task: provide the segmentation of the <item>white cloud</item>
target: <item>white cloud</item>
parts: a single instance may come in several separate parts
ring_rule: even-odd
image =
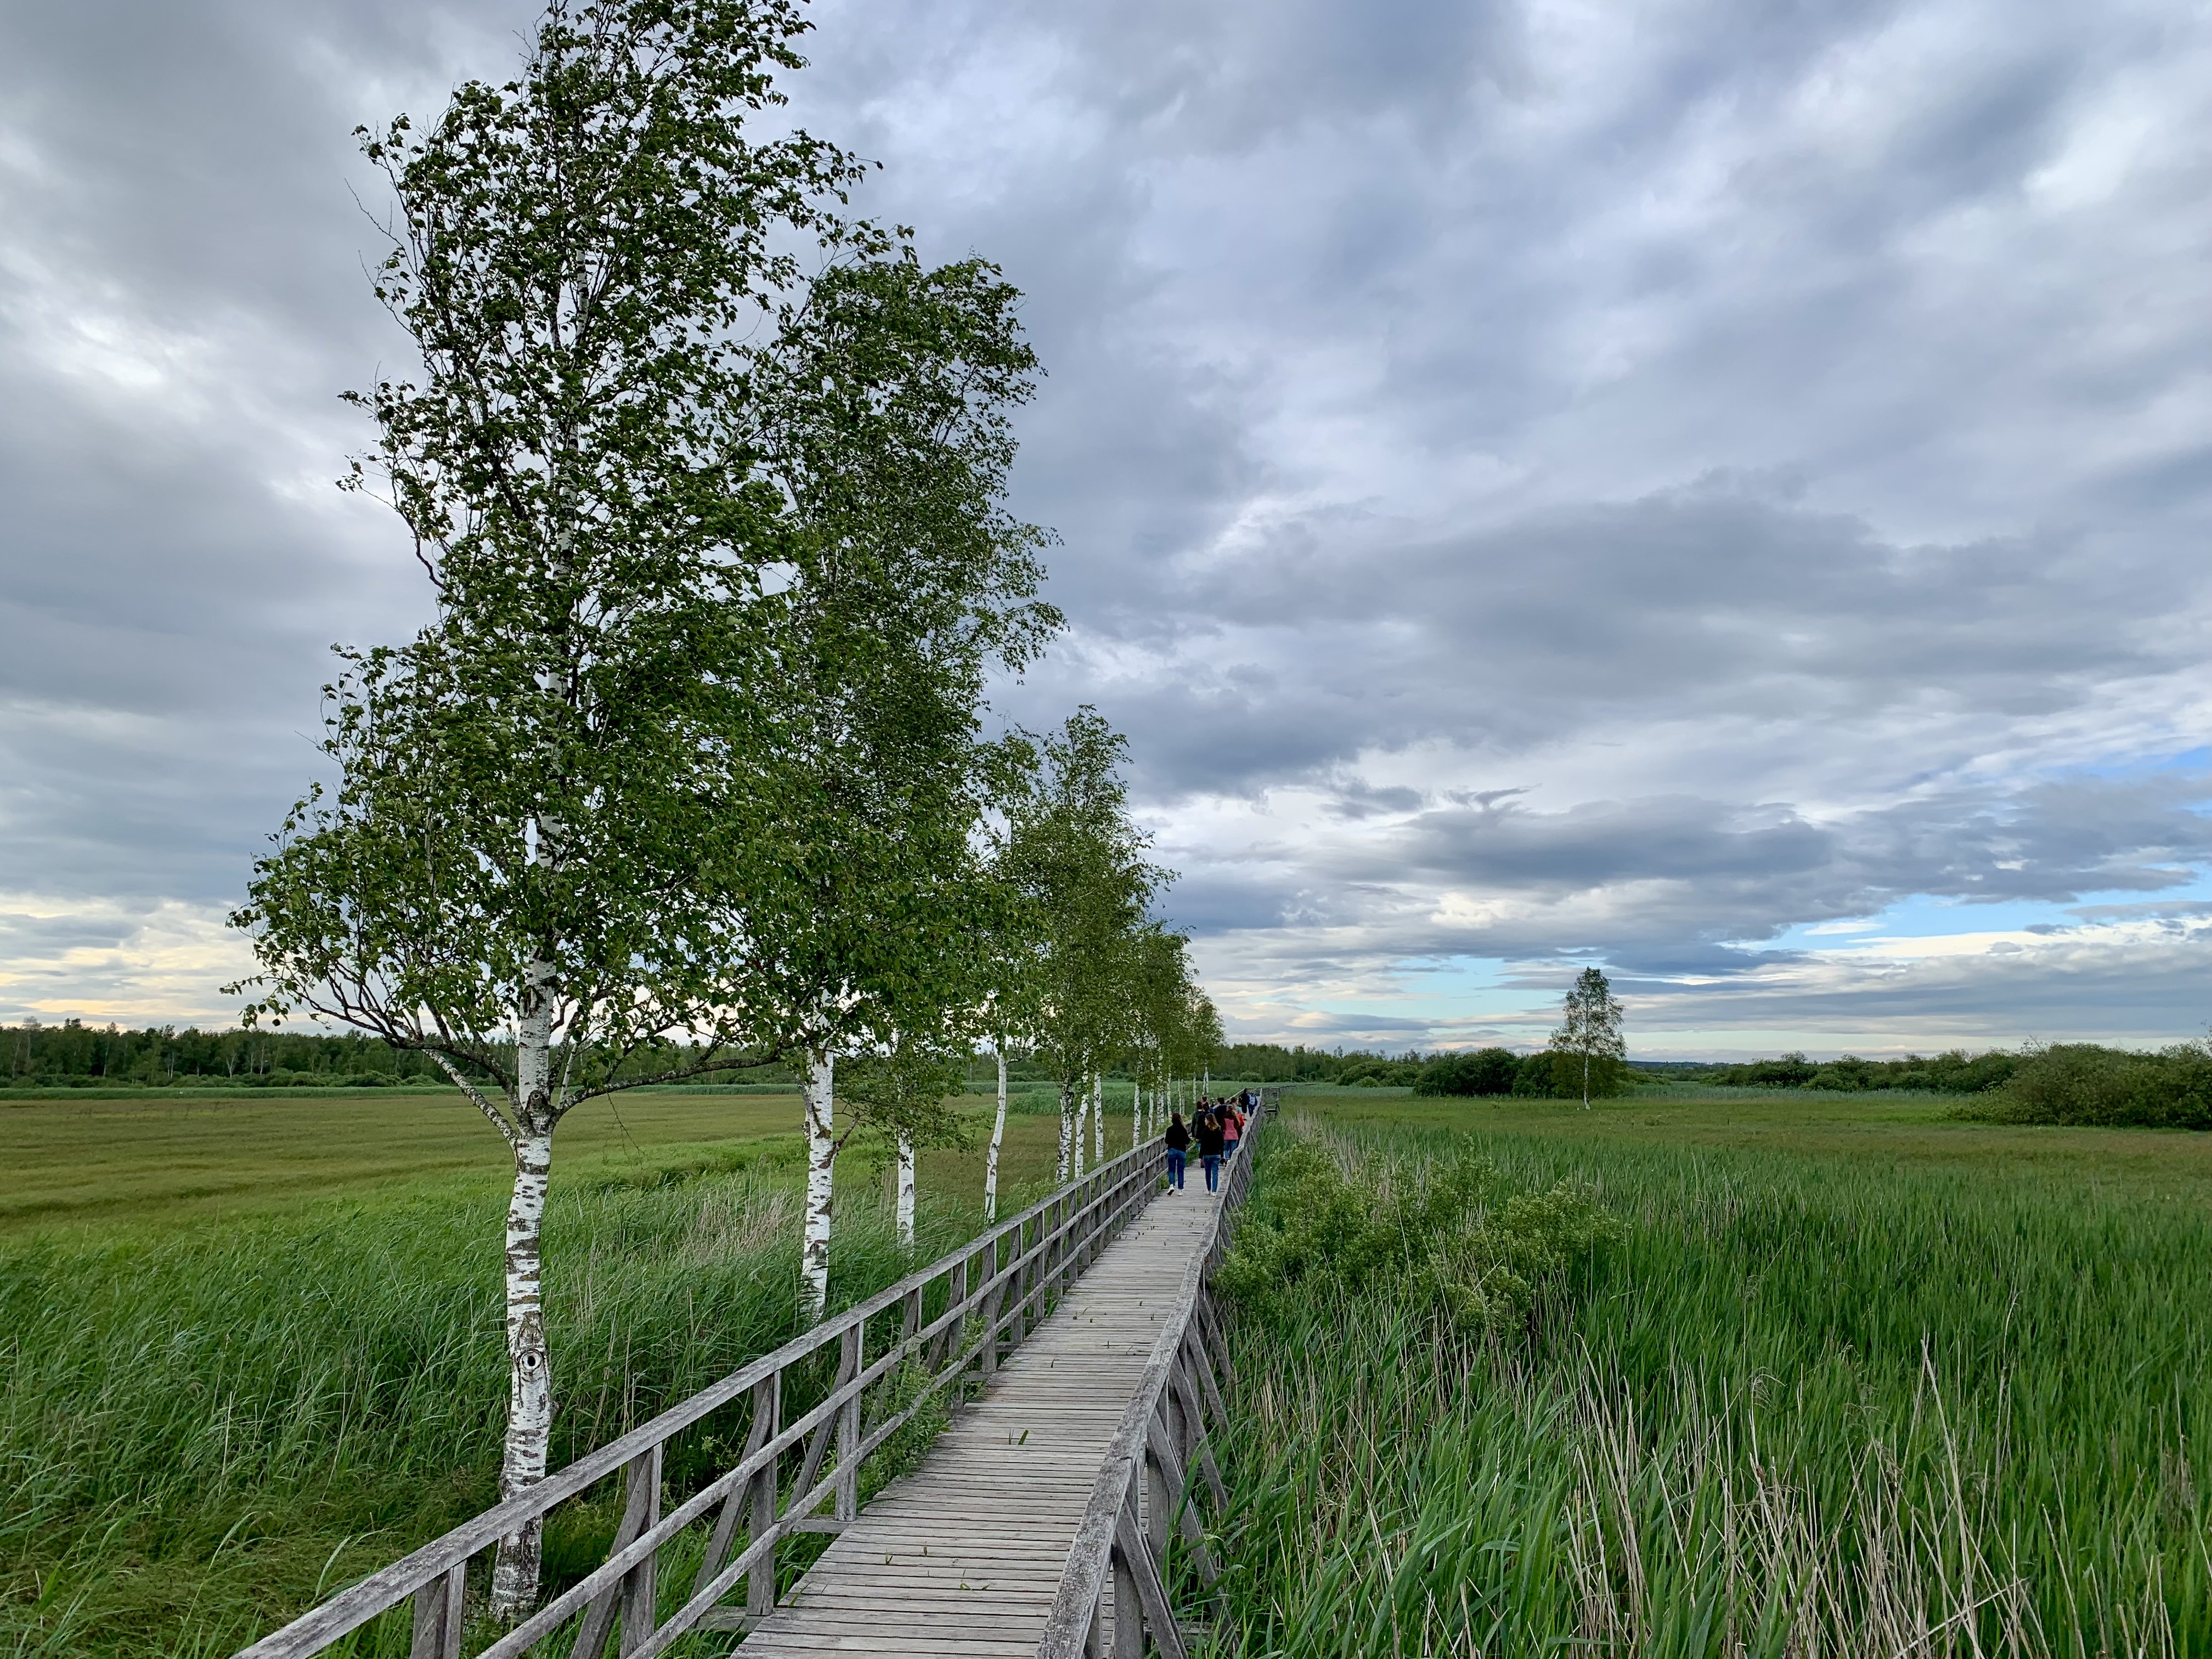
[[[221,909],[168,901],[134,905],[64,896],[0,892],[0,1021],[19,1022],[27,1017],[51,1022],[69,1018],[130,1024],[155,1015],[168,1022],[228,1024],[234,1021],[239,1000],[221,995],[219,985],[244,978],[254,970],[251,950],[244,936],[228,928]]]

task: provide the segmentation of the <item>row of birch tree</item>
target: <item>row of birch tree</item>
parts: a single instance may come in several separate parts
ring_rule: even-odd
[[[902,1221],[911,1237],[914,1151],[957,1133],[949,1099],[978,1042],[1048,1054],[1063,1079],[1063,1168],[1082,1094],[1115,1054],[1181,1059],[1200,1011],[1178,939],[1149,921],[1160,882],[1124,801],[1120,740],[1089,710],[1045,738],[988,734],[987,685],[1030,664],[1061,621],[1037,596],[1047,534],[1006,509],[1011,411],[1030,395],[1037,366],[1018,324],[1018,293],[984,260],[926,266],[906,233],[851,216],[860,159],[772,117],[805,25],[790,0],[556,0],[514,81],[462,85],[437,119],[359,134],[392,192],[374,291],[415,347],[420,368],[350,395],[378,434],[343,483],[396,508],[434,598],[434,616],[405,645],[345,651],[326,697],[327,779],[293,808],[237,915],[259,957],[248,1019],[338,1021],[432,1058],[504,1139],[515,1171],[503,1232],[510,1397],[501,1491],[511,1498],[544,1477],[554,1405],[541,1241],[556,1127],[584,1101],[778,1057],[802,1071],[809,1154],[801,1302],[817,1317],[829,1297],[834,1162],[857,1132],[898,1146]],[[512,1620],[536,1599],[541,1543],[535,1528],[501,1543],[491,1610]]]

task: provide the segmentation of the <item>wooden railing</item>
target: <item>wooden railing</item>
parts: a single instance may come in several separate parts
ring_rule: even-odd
[[[1180,1531],[1201,1582],[1209,1588],[1219,1578],[1194,1510],[1192,1480],[1201,1478],[1217,1506],[1226,1496],[1204,1425],[1208,1416],[1225,1432],[1229,1420],[1224,1391],[1231,1382],[1229,1347],[1210,1293],[1210,1276],[1229,1246],[1237,1215],[1249,1187],[1260,1126],[1278,1103],[1279,1091],[1267,1090],[1263,1110],[1248,1125],[1241,1147],[1223,1170],[1223,1192],[1204,1243],[1193,1256],[1141,1378],[1109,1449],[1075,1540],[1037,1655],[1039,1659],[1073,1659],[1105,1653],[1104,1637],[1110,1630],[1114,1659],[1144,1659],[1147,1638],[1164,1659],[1187,1659],[1186,1643],[1170,1598],[1166,1565],[1171,1534]]]
[[[412,1659],[459,1659],[471,1563],[505,1538],[621,1474],[623,1511],[605,1560],[483,1649],[477,1659],[514,1659],[573,1626],[572,1659],[603,1659],[618,1622],[621,1659],[651,1659],[689,1631],[747,1629],[775,1607],[779,1545],[799,1534],[841,1531],[858,1513],[867,1459],[920,1410],[958,1407],[1049,1312],[1073,1280],[1158,1191],[1165,1158],[1157,1138],[1109,1163],[913,1275],[823,1322],[798,1338],[370,1577],[241,1652],[237,1659],[305,1659],[404,1603],[412,1602]],[[664,1615],[662,1577],[705,1534],[688,1598]],[[1249,1176],[1246,1154],[1228,1166],[1232,1194]],[[743,1450],[726,1466],[717,1450],[743,1431]],[[743,1583],[743,1609],[722,1604]],[[670,1486],[690,1493],[664,1510]]]

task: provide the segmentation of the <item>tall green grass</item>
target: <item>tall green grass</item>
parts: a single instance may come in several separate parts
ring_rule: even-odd
[[[222,1655],[495,1501],[505,1390],[497,1183],[418,1184],[403,1196],[214,1228],[9,1242],[0,1253],[0,1655]],[[656,1172],[644,1186],[614,1181],[556,1190],[548,1218],[550,1306],[557,1406],[556,1467],[798,1332],[797,1194],[787,1174],[773,1170]],[[842,1194],[833,1279],[839,1302],[871,1293],[908,1268],[884,1206]],[[548,1578],[581,1571],[614,1522],[584,1505],[548,1528]],[[981,1223],[961,1206],[925,1203],[916,1260],[940,1255]]]
[[[2194,1437],[2212,1418],[2212,1325],[2203,1287],[2212,1224],[2195,1206],[2116,1200],[2081,1185],[2010,1181],[1863,1158],[1716,1152],[1491,1133],[1480,1148],[1530,1187],[1575,1175],[1594,1179],[1626,1237],[1544,1298],[1534,1340],[1492,1340],[1456,1331],[1385,1279],[1356,1297],[1319,1292],[1237,1328],[1237,1425],[1224,1458],[1233,1492],[1220,1542],[1232,1564],[1214,1639],[1219,1650],[1249,1655],[2159,1655],[2212,1652],[2212,1599]],[[1364,1154],[1433,1159],[1455,1143],[1440,1131],[1364,1129],[1350,1139]],[[1264,1147],[1255,1204],[1267,1204]]]

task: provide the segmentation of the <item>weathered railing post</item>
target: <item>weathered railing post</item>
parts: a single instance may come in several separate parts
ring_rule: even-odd
[[[650,1552],[624,1577],[622,1588],[622,1632],[618,1653],[625,1656],[636,1651],[657,1622],[657,1549]],[[629,1507],[641,1512],[641,1533],[655,1526],[660,1518],[665,1445],[657,1443],[628,1466],[625,1478],[629,1492]],[[596,1659],[596,1655],[579,1655],[576,1659]]]
[[[410,1659],[460,1659],[465,1612],[467,1563],[465,1559],[443,1575],[428,1581],[413,1598],[413,1632]]]
[[[774,1525],[776,1508],[778,1460],[772,1458],[753,1476],[748,1542],[768,1538]],[[776,1599],[776,1571],[773,1551],[763,1552],[748,1572],[747,1612],[762,1616],[772,1611]],[[765,1408],[769,1439],[772,1439],[781,1428],[781,1374],[756,1387],[754,1396],[756,1413]]]
[[[860,1438],[860,1392],[856,1388],[839,1409],[837,1457],[838,1481],[836,1497],[836,1518],[842,1522],[851,1522],[858,1514],[858,1449]],[[865,1352],[865,1321],[849,1327],[843,1336],[843,1369],[848,1377],[857,1377],[861,1370]]]

